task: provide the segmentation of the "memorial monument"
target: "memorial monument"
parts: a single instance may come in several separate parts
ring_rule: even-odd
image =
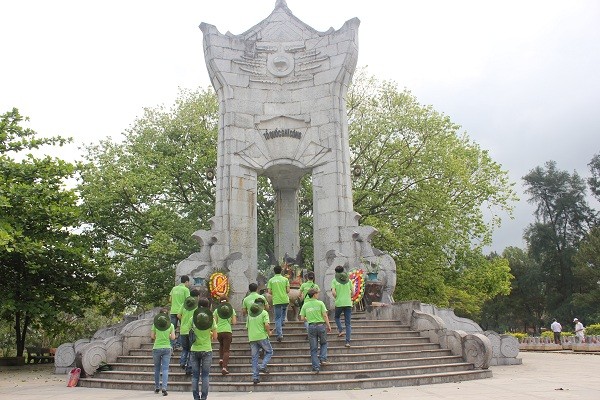
[[[317,31],[295,17],[284,0],[277,0],[274,10],[266,19],[239,35],[220,33],[215,26],[204,23],[200,25],[204,38],[204,55],[210,78],[219,99],[219,120],[215,215],[210,220],[210,230],[199,230],[193,234],[202,248],[177,266],[177,277],[186,274],[200,282],[216,270],[223,270],[230,278],[232,304],[240,304],[250,282],[255,282],[257,275],[257,185],[259,175],[268,177],[273,186],[276,198],[274,244],[275,256],[280,261],[285,254],[295,255],[300,250],[298,192],[302,177],[310,173],[313,190],[314,268],[317,283],[328,292],[336,265],[344,265],[349,269],[360,267],[361,262],[370,261],[379,264],[384,288],[383,301],[391,302],[396,280],[395,264],[390,256],[371,247],[370,241],[376,231],[373,227],[359,225],[360,216],[353,209],[349,142],[345,98],[357,62],[359,20],[355,18],[348,21],[338,30]]]
[[[213,274],[229,280],[231,304],[238,308],[250,282],[257,280],[257,181],[259,176],[268,176],[276,195],[274,256],[280,261],[285,254],[297,254],[299,250],[298,192],[301,179],[306,175],[311,176],[313,189],[314,269],[317,283],[328,294],[336,265],[344,265],[349,269],[377,265],[381,287],[384,302],[391,303],[396,280],[395,264],[391,257],[371,246],[371,238],[378,232],[372,227],[359,225],[360,216],[353,210],[349,143],[345,98],[357,60],[358,19],[349,20],[339,30],[317,31],[296,18],[283,0],[278,0],[271,15],[242,34],[220,33],[214,25],[202,24],[206,64],[220,103],[215,215],[210,219],[211,228],[193,233],[202,248],[177,265],[176,276],[189,275],[198,286]],[[460,371],[448,372],[452,365],[428,365],[427,353],[418,358],[430,369],[441,367],[444,373],[412,373],[396,366],[387,368],[385,358],[381,356],[381,365],[354,363],[364,378],[356,379],[358,370],[339,371],[329,375],[327,382],[300,371],[272,374],[274,387],[263,381],[260,390],[331,390],[399,386],[490,377],[489,364],[517,364],[518,344],[512,336],[483,332],[477,323],[455,316],[452,311],[414,301],[372,308],[365,313],[367,319],[398,322],[402,326],[408,326],[420,344],[425,337],[428,345],[449,350],[450,354],[473,366],[474,370],[465,370],[462,361],[456,365]],[[94,337],[60,345],[54,363],[59,374],[77,365],[88,377],[80,381],[83,385],[132,389],[149,386],[143,371],[135,374],[97,370],[104,363],[116,363],[133,352],[150,352],[150,329],[158,308],[97,331]],[[243,374],[216,377],[213,384],[219,391],[256,390],[252,382],[243,385]],[[363,359],[361,352],[385,352],[388,348],[405,345],[404,336],[379,338],[398,342],[384,345],[383,350],[369,338],[367,345],[354,347],[353,353],[357,360]],[[189,391],[189,382],[176,380],[170,386]],[[295,375],[302,379],[282,384],[276,381]],[[407,381],[406,373],[417,379]],[[293,367],[304,368],[301,364],[291,363]],[[326,297],[329,309],[333,299]],[[365,374],[368,365],[374,366]]]

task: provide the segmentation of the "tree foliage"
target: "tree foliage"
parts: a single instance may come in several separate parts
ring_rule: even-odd
[[[362,166],[363,174],[353,181],[355,208],[363,217],[361,223],[375,226],[381,233],[375,244],[390,253],[397,261],[399,282],[396,292],[397,299],[419,299],[441,305],[463,306],[464,311],[476,315],[484,298],[508,291],[510,274],[504,262],[483,257],[480,247],[491,241],[491,232],[499,222],[499,213],[510,212],[514,193],[505,171],[465,135],[447,117],[419,104],[408,91],[399,91],[394,85],[359,74],[347,97],[352,164]],[[198,248],[189,235],[196,230],[208,228],[207,219],[214,214],[214,186],[203,177],[203,170],[216,165],[217,101],[212,91],[182,93],[173,110],[150,109],[129,129],[123,142],[117,143],[108,140],[90,148],[81,188],[87,220],[96,240],[96,250],[116,272],[114,288],[120,295],[114,301],[128,299],[129,304],[161,304],[172,284],[173,266]],[[258,198],[258,254],[259,264],[273,248],[273,190],[267,179],[259,179]],[[312,262],[312,194],[310,176],[303,178],[299,197],[301,241],[305,261]],[[481,207],[490,209],[491,221],[485,218]]]
[[[109,139],[89,147],[79,189],[83,200],[84,216],[95,244],[96,257],[113,270],[110,286],[112,294],[105,305],[115,310],[121,310],[126,306],[164,305],[174,281],[175,265],[199,248],[190,235],[199,228],[209,229],[208,220],[214,213],[214,183],[206,178],[206,169],[216,167],[217,99],[212,91],[183,91],[171,110],[160,107],[146,110],[126,132],[122,142],[116,143]]]
[[[42,325],[50,329],[56,328],[62,324],[57,315],[61,312],[79,314],[88,305],[94,303],[93,281],[100,275],[88,256],[88,244],[85,237],[73,232],[80,224],[80,211],[77,205],[77,195],[74,190],[66,188],[65,182],[75,176],[76,166],[59,159],[48,157],[37,158],[29,152],[42,146],[64,144],[67,140],[61,137],[41,138],[32,130],[21,127],[24,120],[16,108],[0,116],[0,238],[0,289],[4,295],[0,308],[0,318],[12,323],[16,340],[17,356],[22,356],[28,330]]]
[[[526,193],[530,195],[529,201],[536,206],[535,222],[528,227],[525,234],[530,256],[539,264],[542,272],[542,281],[545,285],[546,309],[564,319],[571,317],[575,311],[571,302],[571,297],[575,290],[574,259],[580,242],[587,234],[594,223],[594,213],[586,201],[586,183],[576,172],[572,174],[557,169],[555,162],[549,161],[543,167],[536,167],[524,177]]]
[[[467,310],[475,315],[482,303],[466,294],[477,286],[473,277],[489,269],[498,274],[492,285],[482,284],[480,295],[491,296],[508,290],[510,275],[502,263],[482,257],[481,246],[490,243],[493,230],[500,222],[500,214],[512,212],[512,203],[516,198],[506,172],[490,158],[487,152],[471,141],[449,117],[435,111],[431,106],[422,106],[408,90],[400,91],[394,83],[378,81],[361,72],[349,92],[347,101],[350,126],[350,144],[353,157],[353,165],[362,167],[362,175],[354,180],[354,207],[363,217],[362,223],[375,226],[382,233],[376,240],[377,247],[389,251],[398,264],[398,284],[395,295],[397,299],[417,299],[444,306],[449,305]],[[488,209],[489,217],[484,216],[483,209]]]
[[[600,154],[597,154],[592,157],[592,159],[588,165],[590,169],[591,175],[588,179],[587,182],[592,193],[596,200],[600,202]]]

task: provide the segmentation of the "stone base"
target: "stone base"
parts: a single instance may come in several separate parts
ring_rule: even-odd
[[[520,358],[499,358],[493,357],[490,363],[490,366],[511,365],[521,365],[522,363],[522,359]]]
[[[544,343],[534,344],[525,344],[521,343],[519,346],[519,351],[559,351],[564,350],[570,348],[570,346],[561,345]]]
[[[600,343],[581,343],[579,344],[572,344],[571,346],[573,351],[576,352],[600,352]]]

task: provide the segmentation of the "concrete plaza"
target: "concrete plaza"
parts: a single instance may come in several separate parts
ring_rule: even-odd
[[[209,399],[214,400],[234,399],[261,400],[304,400],[311,399],[344,400],[451,399],[511,399],[600,399],[600,355],[588,354],[576,354],[565,352],[543,353],[523,352],[519,355],[523,360],[523,365],[492,367],[494,378],[481,380],[423,386],[379,389],[313,392],[235,393],[209,392]],[[23,368],[0,367],[0,399],[13,400],[33,400],[50,399],[73,400],[137,400],[163,398],[152,391],[137,391],[83,388],[66,388],[67,376],[52,374],[50,366],[31,366]],[[192,399],[191,392],[169,392],[168,399]]]

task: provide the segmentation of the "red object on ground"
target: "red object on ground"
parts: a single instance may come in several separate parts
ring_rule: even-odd
[[[67,387],[76,387],[80,378],[81,370],[80,368],[74,368],[70,371],[69,375],[69,379],[67,385]]]

